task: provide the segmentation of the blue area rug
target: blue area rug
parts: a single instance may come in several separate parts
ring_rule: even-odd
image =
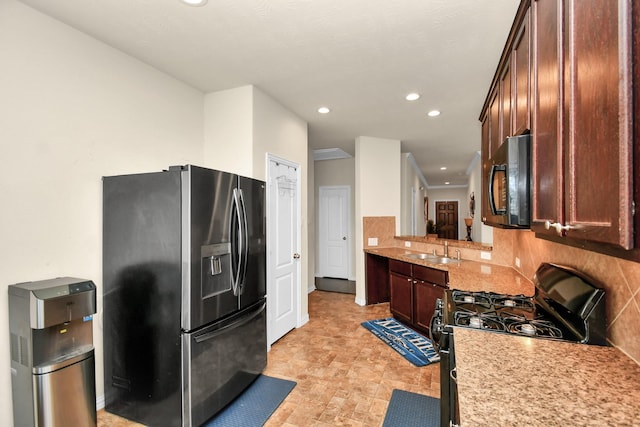
[[[243,393],[211,420],[204,424],[204,427],[262,427],[269,418],[295,386],[296,382],[270,377],[261,374]]]
[[[391,398],[383,424],[383,427],[440,427],[440,399],[405,391],[394,389]]]
[[[416,366],[425,366],[431,363],[438,362],[440,357],[430,340],[402,324],[393,318],[387,318],[385,319],[372,320],[361,323],[363,326],[404,357]]]

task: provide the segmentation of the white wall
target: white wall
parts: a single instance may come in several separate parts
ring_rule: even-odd
[[[206,94],[204,104],[204,166],[255,178],[253,163],[253,138],[254,134],[253,123],[253,86],[244,86],[238,88]]]
[[[396,220],[396,234],[399,234],[399,222],[401,206],[401,158],[400,154],[401,144],[399,140],[393,140],[361,136],[356,138],[355,147],[355,179],[356,187],[355,191],[356,231],[355,235],[356,249],[356,302],[362,305],[366,303],[363,242],[363,217],[374,216],[394,216]]]
[[[411,153],[402,153],[401,158],[401,167],[402,171],[401,184],[401,204],[400,235],[426,235],[426,223],[424,219],[424,198],[427,193],[426,186],[426,182],[415,161],[415,159]],[[412,216],[416,218],[416,229],[414,234]]]
[[[350,259],[355,260],[355,173],[355,158],[351,158],[317,161],[314,164],[314,177],[315,181],[314,200],[316,208],[315,213],[317,218],[318,213],[317,209],[319,202],[319,187],[324,186],[347,186],[351,188],[350,213],[350,228],[352,237],[350,240]],[[316,253],[315,260],[317,266],[319,262],[319,256],[317,244],[319,240],[319,221],[316,221],[314,228],[316,247],[315,245]],[[355,267],[352,262],[349,269],[348,275],[350,280],[354,280],[355,276]]]
[[[102,306],[101,239],[102,233],[101,176],[138,171],[158,171],[172,164],[201,163],[203,156],[203,94],[127,56],[13,0],[1,0],[0,5],[0,51],[3,57],[0,72],[0,138],[3,178],[0,182],[0,234],[2,241],[0,248],[0,318],[4,320],[0,329],[0,394],[0,425],[12,426],[7,286],[13,283],[70,275],[93,280],[98,287],[98,311]],[[94,320],[97,394],[103,396],[102,324],[100,313]]]

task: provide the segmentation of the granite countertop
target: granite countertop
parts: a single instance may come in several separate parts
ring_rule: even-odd
[[[640,426],[640,366],[615,348],[522,337],[455,327],[454,338],[461,426],[525,426],[529,427],[568,426]]]
[[[458,264],[436,264],[428,261],[411,258],[405,255],[418,252],[392,246],[391,248],[368,248],[363,251],[367,253],[383,256],[388,258],[437,269],[449,272],[449,288],[472,291],[488,291],[507,294],[522,294],[530,296],[534,295],[534,286],[531,281],[512,268],[488,263],[466,260]]]

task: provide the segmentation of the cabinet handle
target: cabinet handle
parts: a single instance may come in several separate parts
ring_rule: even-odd
[[[545,221],[544,227],[548,230],[552,228],[555,229],[557,234],[561,236],[568,230],[574,228],[569,225],[563,225],[557,222],[555,222]]]
[[[410,278],[405,279],[409,282],[412,282],[412,279]]]

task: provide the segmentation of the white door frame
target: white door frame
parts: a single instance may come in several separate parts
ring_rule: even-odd
[[[323,190],[346,190],[347,199],[345,209],[346,207],[346,228],[345,232],[347,239],[347,263],[346,270],[347,268],[346,280],[355,280],[352,276],[352,259],[353,245],[351,225],[351,187],[347,185],[340,185],[338,186],[318,186],[318,224],[320,224],[322,220],[319,215],[321,212],[321,203]],[[321,264],[318,272],[321,277],[325,274],[324,266]],[[320,243],[322,239],[319,235],[318,242],[318,251],[321,253]],[[319,233],[321,231],[319,226],[318,231]]]
[[[296,212],[298,227],[299,228],[296,241],[297,251],[302,257],[308,254],[300,254],[302,244],[302,240],[301,189],[301,169],[299,164],[295,162],[276,156],[270,153],[266,153],[266,182],[270,183],[272,178],[269,165],[271,161],[279,163],[296,169],[296,180],[298,184],[296,187],[296,197],[297,201]],[[267,276],[267,304],[269,304],[269,291],[272,285],[270,282],[272,277],[271,264],[271,253],[273,253],[275,238],[269,234],[274,227],[274,220],[267,216],[266,221],[267,267],[266,278]],[[303,321],[301,316],[302,298],[302,287],[301,262],[297,262],[296,278],[298,285],[297,296],[294,309],[296,310],[296,328],[303,325]],[[271,201],[267,191],[265,211],[269,213],[272,201]],[[267,325],[269,325],[272,319],[268,318]]]
[[[411,187],[411,234],[415,236],[416,235],[418,235],[417,230],[417,205],[416,201],[417,195],[417,191],[415,187]]]

